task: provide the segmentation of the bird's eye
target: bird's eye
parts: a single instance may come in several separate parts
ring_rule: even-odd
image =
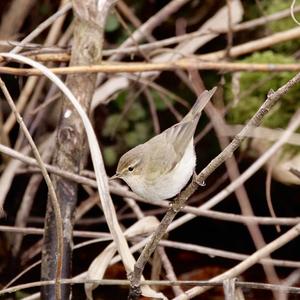
[[[128,166],[128,171],[132,172],[134,169],[134,168],[130,166],[129,168]]]

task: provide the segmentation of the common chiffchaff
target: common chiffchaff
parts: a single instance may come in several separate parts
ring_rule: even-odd
[[[189,112],[181,121],[155,136],[143,144],[137,146],[130,150],[121,157],[118,164],[116,174],[110,179],[118,178],[122,179],[129,185],[133,192],[145,199],[152,200],[162,200],[174,197],[180,192],[190,179],[194,171],[196,164],[196,156],[194,146],[194,134],[203,109],[216,91],[216,87],[209,91],[205,90],[198,98]]]

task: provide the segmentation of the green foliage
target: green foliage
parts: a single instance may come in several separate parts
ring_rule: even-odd
[[[262,2],[264,9],[267,15],[272,14],[278,11],[290,8],[291,2],[292,1],[280,0],[272,0],[272,4],[270,6],[270,2],[271,1],[267,0],[262,1]],[[298,26],[291,17],[290,17],[280,20],[276,21],[269,24],[269,28],[270,28],[272,32],[282,32],[284,31],[292,28]],[[293,53],[299,49],[300,43],[299,39],[297,40],[293,40],[289,41],[276,45],[273,46],[274,51],[283,52],[292,54]],[[300,17],[300,13],[295,13],[295,16],[299,21]]]
[[[161,94],[158,92],[154,90],[152,90],[151,93],[152,97],[153,97],[156,109],[160,111],[163,110],[165,110],[167,107],[166,103],[162,98]],[[170,103],[174,102],[173,101],[173,99],[171,97],[165,96]]]
[[[137,100],[130,105],[128,112],[127,110],[128,98],[133,96],[126,91],[118,94],[115,101],[113,103],[116,112],[107,117],[102,133],[105,138],[114,139],[115,144],[112,146],[106,146],[103,152],[104,154],[104,159],[107,165],[112,166],[116,164],[118,159],[124,152],[137,145],[144,142],[150,138],[152,133],[151,128],[152,128],[149,116],[147,112],[147,106],[145,107]]]
[[[115,165],[117,162],[118,158],[116,148],[113,146],[106,146],[103,151],[103,156],[106,163],[106,165],[111,166]]]
[[[238,124],[244,123],[251,118],[265,99],[268,93],[271,89],[275,90],[287,82],[294,74],[290,72],[267,73],[259,72],[243,72],[240,79],[241,99],[239,103],[232,109],[230,111],[228,115],[228,122]],[[288,123],[295,111],[300,106],[298,101],[299,87],[296,87],[283,96],[280,101],[268,115],[262,125],[272,128],[284,128]],[[290,63],[294,62],[293,58],[284,56],[270,51],[260,53],[256,53],[242,61],[252,63]],[[232,97],[230,84],[226,84],[226,99],[232,99]]]
[[[118,28],[119,30],[120,25],[118,20],[116,16],[114,15],[116,14],[109,14],[106,21],[105,30],[107,32],[112,32],[117,30]]]
[[[106,121],[102,134],[106,137],[112,137],[116,132],[124,132],[128,129],[129,125],[129,123],[126,119],[124,120],[121,119],[121,115],[119,114],[111,114],[106,120]]]
[[[23,291],[16,291],[15,294],[15,298],[13,298],[17,300],[21,299],[25,299],[24,298],[29,296],[31,295]]]
[[[260,0],[260,5],[261,9],[258,8],[256,1],[245,3],[245,20],[249,20],[260,17],[264,15],[270,15],[283,10],[289,9],[292,1],[282,0]],[[287,17],[280,20],[273,21],[266,24],[263,29],[267,30],[267,35],[278,32],[282,32],[292,28],[298,26],[291,17]],[[292,54],[299,49],[300,43],[299,38],[298,40],[294,39],[294,40],[284,42],[273,46],[272,49],[277,52],[285,52],[285,54]],[[300,13],[295,13],[295,18],[300,21]]]
[[[131,148],[148,140],[153,134],[151,117],[148,112],[149,110],[148,105],[144,105],[141,101],[136,100],[131,104],[129,108],[127,106],[130,100],[134,97],[133,93],[126,90],[119,93],[116,98],[112,103],[115,113],[114,113],[107,117],[102,133],[103,137],[111,139],[115,142],[114,146],[107,146],[104,150],[104,158],[107,165],[111,166],[115,165],[119,157],[125,152]],[[174,102],[173,96],[166,95],[162,96],[158,91],[151,89],[150,92],[153,98],[155,106],[158,111],[162,111],[167,109],[166,100],[170,103]],[[162,99],[163,96],[166,99]]]
[[[145,110],[139,102],[134,102],[131,107],[129,112],[127,116],[128,120],[135,122],[139,120],[141,120],[145,119],[146,115],[146,111]]]

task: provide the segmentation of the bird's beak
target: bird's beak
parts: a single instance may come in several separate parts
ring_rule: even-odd
[[[119,178],[120,178],[120,175],[117,173],[115,174],[109,178],[109,181]]]

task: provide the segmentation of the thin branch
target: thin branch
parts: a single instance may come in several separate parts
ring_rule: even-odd
[[[212,282],[208,280],[209,281],[203,281],[181,280],[176,281],[162,280],[142,280],[141,285],[177,286],[181,285],[190,286],[206,287],[207,286],[212,287],[223,286],[223,281],[221,280]],[[285,291],[294,294],[300,294],[300,287],[293,287],[282,285],[260,283],[254,282],[250,282],[236,281],[236,286],[247,289],[257,289],[266,290]],[[70,284],[74,285],[76,284],[95,283],[99,285],[108,286],[129,286],[129,280],[115,279],[89,280],[83,279],[63,279],[60,281],[64,284]],[[22,284],[9,288],[0,291],[0,295],[17,292],[17,291],[31,288],[38,287],[45,285],[53,285],[54,283],[53,279],[48,281],[43,281],[33,282]]]
[[[170,71],[180,69],[187,70],[191,68],[201,70],[214,70],[230,72],[238,72],[242,71],[253,72],[284,72],[288,71],[295,72],[300,70],[300,63],[286,64],[274,64],[252,63],[230,62],[211,62],[202,60],[201,56],[193,56],[195,57],[181,59],[172,62],[152,63],[125,62],[113,63],[104,62],[100,65],[80,66],[61,67],[49,68],[49,70],[55,74],[60,75],[94,73],[105,73],[110,74],[125,73],[138,73],[158,71]],[[17,68],[0,66],[0,73],[23,76],[43,76],[42,72],[36,69],[24,68]]]

